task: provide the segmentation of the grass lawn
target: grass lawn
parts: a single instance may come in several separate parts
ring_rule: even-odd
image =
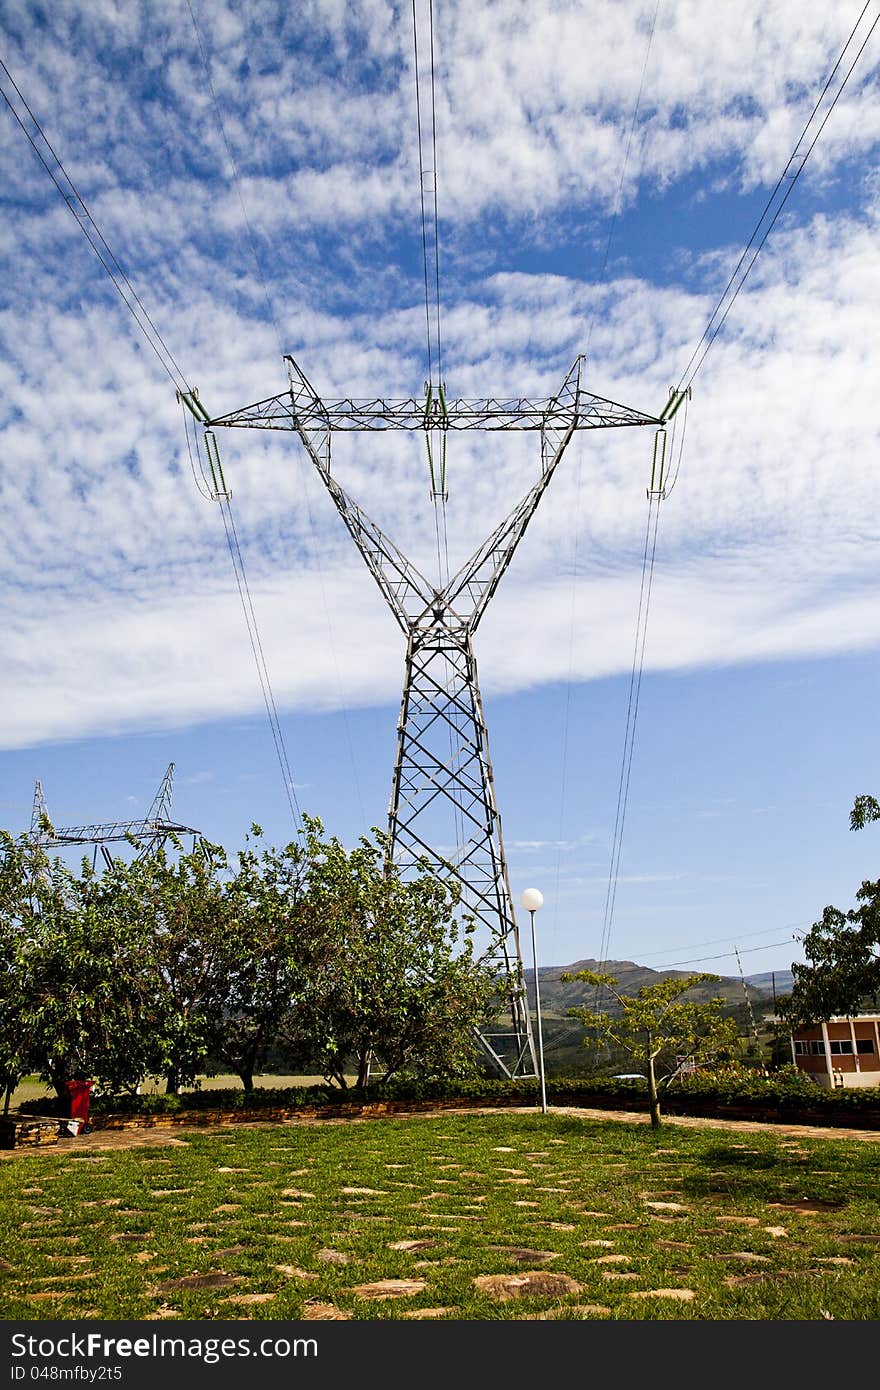
[[[647,1126],[566,1116],[515,1113],[434,1115],[322,1124],[250,1125],[180,1135],[176,1144],[106,1152],[78,1151],[74,1140],[48,1152],[15,1152],[0,1162],[0,1315],[5,1319],[394,1319],[424,1317],[476,1320],[538,1318],[652,1320],[824,1319],[875,1320],[880,1316],[880,1147],[875,1143],[667,1126],[655,1135]]]

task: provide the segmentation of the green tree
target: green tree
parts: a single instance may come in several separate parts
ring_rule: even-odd
[[[306,853],[301,845],[292,842],[281,850],[257,847],[263,831],[254,824],[245,848],[239,852],[237,870],[224,886],[212,967],[211,985],[205,995],[210,1052],[238,1075],[247,1091],[253,1089],[254,1077],[279,1034],[282,1021],[298,1000],[308,994],[310,973],[324,963],[314,958],[314,934],[311,924]]]
[[[406,1069],[444,1076],[475,1070],[479,1047],[475,1031],[490,1010],[494,992],[492,971],[475,961],[468,923],[463,928],[454,916],[460,893],[454,880],[438,877],[426,863],[416,877],[403,881],[388,860],[388,838],[377,828],[348,852],[336,838],[325,839],[320,820],[305,818],[308,865],[308,912],[304,927],[304,987],[288,1014],[283,1034],[294,1056],[315,1058],[323,1073],[342,1087],[347,1085],[346,1073],[353,1068],[358,1086],[365,1086],[371,1074],[387,1078]]]
[[[4,832],[0,849],[0,934],[4,959],[4,993],[3,1064],[8,1083],[26,1062],[55,1087],[60,1098],[66,1098],[66,1083],[78,1070],[115,1085],[135,1076],[139,1064],[141,1028],[137,1000],[139,961],[115,918],[107,915],[98,880],[85,860],[78,875],[28,836],[15,841]]]
[[[856,797],[850,816],[850,829],[855,830],[862,829],[868,822],[880,820],[880,804],[873,796],[864,794]]]
[[[857,906],[845,913],[833,906],[826,906],[821,919],[813,924],[803,941],[806,963],[794,962],[792,966],[793,984],[789,999],[780,1001],[779,1012],[791,1026],[827,1020],[834,1015],[852,1015],[870,1003],[876,1006],[880,987],[880,881],[864,881],[856,894]]]
[[[30,1035],[27,1020],[29,945],[33,936],[32,918],[34,905],[29,887],[32,871],[30,861],[32,854],[27,844],[13,839],[5,830],[0,835],[0,1020],[0,1085],[3,1091],[3,1114],[8,1113],[12,1093],[31,1062]]]
[[[596,1038],[616,1044],[644,1067],[648,1082],[651,1126],[657,1128],[661,1126],[660,1090],[666,1086],[678,1070],[677,1058],[683,1055],[692,1063],[700,1064],[738,1049],[739,1039],[735,1021],[721,1016],[726,1001],[720,996],[704,1002],[687,1001],[683,997],[691,988],[709,982],[717,982],[721,977],[706,972],[680,978],[669,978],[641,988],[632,997],[618,993],[616,976],[586,970],[561,975],[563,981],[579,980],[608,990],[616,1006],[614,1013],[581,1006],[568,1009],[569,1015],[577,1018],[589,1032],[588,1045]]]
[[[222,973],[220,963],[230,923],[226,887],[228,864],[224,848],[202,841],[186,854],[175,837],[170,837],[170,851],[163,846],[126,864],[119,858],[103,877],[104,917],[119,924],[125,935],[138,941],[141,971],[137,997],[146,1050],[143,1063],[147,1074],[164,1075],[168,1093],[177,1093],[184,1084],[191,1084],[206,1065],[219,1007],[218,981]]]
[[[803,941],[806,963],[794,962],[792,966],[793,986],[789,999],[780,1002],[779,1013],[791,1027],[825,1020],[836,1014],[854,1014],[870,1002],[876,1007],[880,986],[880,881],[865,880],[856,894],[857,906],[845,912],[831,905],[825,907],[822,918],[813,924]],[[859,830],[872,821],[880,820],[880,805],[871,795],[857,796],[850,817],[850,829]]]

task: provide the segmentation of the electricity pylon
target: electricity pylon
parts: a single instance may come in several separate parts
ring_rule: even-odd
[[[201,832],[172,820],[173,777],[174,765],[173,761],[168,766],[146,818],[124,822],[89,824],[60,828],[53,827],[47,812],[41,780],[36,779],[30,831],[31,838],[45,849],[76,845],[94,845],[93,866],[99,847],[108,865],[111,861],[105,845],[110,842],[135,841],[138,846],[138,858],[144,857],[162,844],[169,835],[192,835],[194,846]]]
[[[478,626],[576,429],[660,424],[657,418],[587,393],[581,387],[582,356],[577,358],[556,396],[549,400],[446,400],[442,393],[418,400],[343,400],[325,405],[293,358],[287,355],[289,390],[229,414],[212,418],[194,395],[182,398],[205,428],[209,463],[220,465],[214,429],[225,427],[289,430],[298,434],[350,534],[407,640],[405,674],[389,813],[389,840],[392,859],[405,875],[425,859],[454,872],[462,886],[461,908],[475,921],[479,958],[495,967],[509,1022],[500,1033],[482,1033],[479,1038],[498,1072],[511,1077],[537,1074],[536,1056],[524,985],[520,941],[511,895],[473,645]],[[491,431],[533,430],[541,435],[541,474],[533,486],[455,575],[438,587],[428,581],[339,484],[331,471],[331,439],[334,431],[423,430],[428,437],[464,429]],[[445,851],[437,833],[441,805],[457,821],[456,846]]]

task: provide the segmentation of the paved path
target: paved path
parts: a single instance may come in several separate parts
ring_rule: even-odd
[[[0,1151],[0,1158],[12,1158],[38,1155],[126,1150],[145,1147],[179,1146],[188,1143],[187,1135],[228,1132],[237,1128],[237,1124],[199,1125],[180,1124],[170,1128],[161,1125],[121,1130],[97,1130],[75,1139],[61,1140],[56,1144]],[[803,1139],[852,1140],[880,1144],[880,1131],[799,1124],[789,1124],[687,1116],[664,1116],[664,1125],[732,1131],[782,1134]],[[549,1106],[548,1113],[594,1120],[647,1125],[650,1119],[645,1113],[569,1106]],[[475,1106],[471,1108],[439,1108],[427,1111],[397,1112],[390,1118],[422,1119],[455,1114],[532,1114],[536,1112],[520,1108]],[[362,1123],[382,1116],[365,1115],[324,1119],[314,1116],[292,1117],[282,1120],[239,1122],[250,1126],[305,1126]]]

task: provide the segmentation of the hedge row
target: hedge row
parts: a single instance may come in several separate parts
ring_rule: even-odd
[[[386,1101],[419,1103],[424,1101],[526,1105],[538,1103],[538,1080],[395,1078],[388,1082],[371,1084],[367,1091],[324,1086],[277,1088],[261,1086],[247,1093],[241,1088],[186,1091],[182,1095],[94,1096],[91,1111],[94,1117],[168,1115],[208,1111],[241,1112],[317,1109]],[[767,1076],[743,1070],[735,1074],[696,1075],[679,1080],[662,1095],[661,1106],[666,1113],[704,1115],[732,1113],[749,1118],[834,1123],[838,1121],[880,1127],[880,1087],[826,1090],[791,1068]],[[603,1077],[570,1078],[547,1078],[547,1099],[550,1104],[647,1108],[646,1084]],[[55,1097],[29,1103],[29,1113],[58,1114],[61,1104]]]

